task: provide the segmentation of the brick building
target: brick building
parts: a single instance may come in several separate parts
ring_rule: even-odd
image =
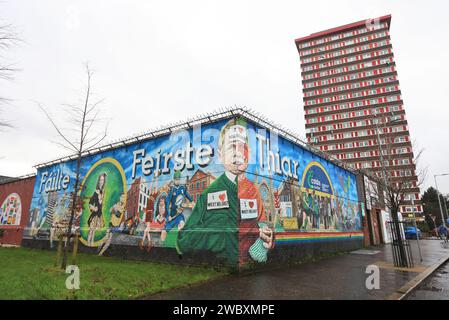
[[[28,222],[30,204],[32,196],[36,177],[34,175],[22,178],[11,178],[3,181],[0,185],[0,227],[1,233],[0,240],[0,244],[17,245],[21,245],[24,229]]]
[[[133,181],[130,188],[127,193],[127,197],[126,210],[127,214],[126,218],[128,219],[132,217],[139,216],[140,213],[145,213],[147,209],[149,197],[150,197],[150,189],[146,182],[140,177]],[[145,217],[142,219],[145,220]]]
[[[211,173],[207,173],[199,169],[193,174],[192,178],[188,179],[186,182],[187,189],[189,193],[192,197],[193,198],[193,202],[196,202],[199,196],[215,179],[215,178]]]
[[[411,212],[413,199],[416,212],[422,212],[419,187],[417,183],[416,169],[407,119],[397,74],[390,35],[391,14],[379,18],[361,21],[306,36],[295,40],[300,57],[306,132],[306,136],[309,143],[347,163],[353,168],[371,170],[381,179],[385,174],[395,183],[406,183],[405,200],[400,209],[402,213]]]

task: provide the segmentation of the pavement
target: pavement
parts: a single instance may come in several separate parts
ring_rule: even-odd
[[[404,300],[449,300],[449,263],[447,262],[440,267],[432,274],[413,290]]]
[[[411,240],[412,251],[415,264],[413,268],[394,268],[391,249],[390,245],[378,246],[325,258],[315,261],[242,275],[231,275],[212,281],[197,285],[167,291],[146,297],[146,299],[157,300],[251,300],[258,299],[281,300],[335,299],[368,300],[381,300],[385,299],[396,300],[411,296],[411,291],[416,287],[422,284],[424,280],[449,259],[449,248],[444,248],[439,240],[421,240],[422,262],[420,259],[416,240]],[[367,289],[366,280],[372,274],[366,272],[369,265],[377,265],[379,272],[379,289]]]

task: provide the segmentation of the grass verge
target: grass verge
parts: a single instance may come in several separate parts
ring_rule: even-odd
[[[67,290],[65,283],[69,275],[59,268],[54,267],[55,252],[42,250],[23,248],[0,248],[0,299],[132,299],[170,289],[210,280],[227,274],[227,270],[219,270],[209,267],[186,266],[126,260],[83,254],[78,255],[78,265],[80,272],[80,290]]]

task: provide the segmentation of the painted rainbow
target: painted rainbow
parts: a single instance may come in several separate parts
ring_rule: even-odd
[[[322,242],[330,241],[351,240],[362,240],[364,236],[362,232],[299,232],[292,231],[288,232],[280,232],[276,233],[275,245],[281,245],[299,243]]]

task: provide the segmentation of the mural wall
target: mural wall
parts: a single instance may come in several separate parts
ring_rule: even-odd
[[[251,262],[266,262],[273,247],[311,241],[336,241],[361,237],[361,215],[354,175],[294,144],[242,118],[228,119],[126,146],[84,158],[81,165],[81,186],[77,203],[73,203],[73,189],[75,178],[75,162],[67,162],[40,169],[37,175],[25,237],[49,241],[52,246],[59,233],[67,227],[73,207],[75,228],[79,233],[83,245],[96,248],[101,256],[113,244],[133,245],[149,252],[156,247],[170,247],[182,254],[203,250],[213,253],[227,264],[242,265]]]
[[[3,235],[0,239],[0,243],[7,244],[20,245],[22,238],[24,228],[27,222],[29,207],[31,201],[35,179],[34,177],[24,179],[16,180],[8,183],[0,184],[0,229],[3,229]]]

